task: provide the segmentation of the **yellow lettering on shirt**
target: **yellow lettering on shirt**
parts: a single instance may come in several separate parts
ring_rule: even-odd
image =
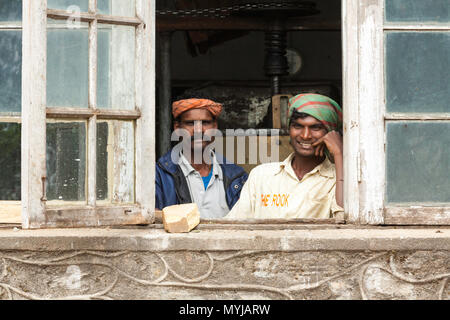
[[[262,206],[267,207],[268,205],[268,203],[270,195],[266,194],[265,196],[265,194],[261,194],[261,196]]]
[[[288,201],[290,194],[261,194],[261,203],[263,207],[269,207],[267,206],[276,207],[287,207],[288,205]],[[272,201],[269,200],[271,199]]]

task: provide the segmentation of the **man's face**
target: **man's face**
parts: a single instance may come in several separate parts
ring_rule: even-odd
[[[212,129],[217,129],[217,122],[209,111],[205,109],[192,109],[187,111],[180,115],[180,122],[175,122],[174,127],[176,129],[183,129],[187,131],[191,137],[191,150],[199,149],[203,150],[206,146],[212,142],[212,139],[208,138],[204,138],[205,131]]]
[[[327,130],[321,122],[312,116],[308,116],[304,118],[300,118],[293,120],[289,128],[290,142],[294,149],[295,153],[300,155],[304,157],[315,157],[315,147],[312,146],[312,144],[327,134]]]

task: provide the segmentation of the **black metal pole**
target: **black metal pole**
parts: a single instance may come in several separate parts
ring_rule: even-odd
[[[270,20],[269,30],[266,31],[265,36],[266,53],[265,62],[265,66],[264,66],[266,75],[271,78],[271,90],[272,96],[280,93],[280,77],[288,74],[288,63],[286,55],[286,48],[287,46],[286,41],[287,33],[284,24],[283,18],[277,18]]]
[[[158,140],[158,151],[157,149],[158,156],[162,156],[170,149],[171,145],[172,122],[171,105],[172,104],[171,81],[171,32],[159,32],[160,46],[160,79],[159,98],[158,117],[159,121]]]

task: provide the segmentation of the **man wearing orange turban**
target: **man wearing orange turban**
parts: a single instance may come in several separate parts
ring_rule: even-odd
[[[212,142],[211,132],[218,129],[217,119],[223,109],[221,104],[208,99],[185,99],[174,102],[172,106],[172,112],[174,120],[174,128],[177,135],[183,137],[183,142],[172,149],[158,160],[156,168],[156,208],[161,209],[171,205],[196,202],[202,219],[214,219],[224,217],[239,199],[241,189],[248,177],[247,173],[240,167],[227,161],[224,157],[213,150],[206,149]]]

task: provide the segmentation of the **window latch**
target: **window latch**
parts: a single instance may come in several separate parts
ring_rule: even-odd
[[[41,177],[42,183],[42,196],[40,200],[44,202],[48,201],[47,200],[46,193],[46,189],[47,181],[46,177]]]

